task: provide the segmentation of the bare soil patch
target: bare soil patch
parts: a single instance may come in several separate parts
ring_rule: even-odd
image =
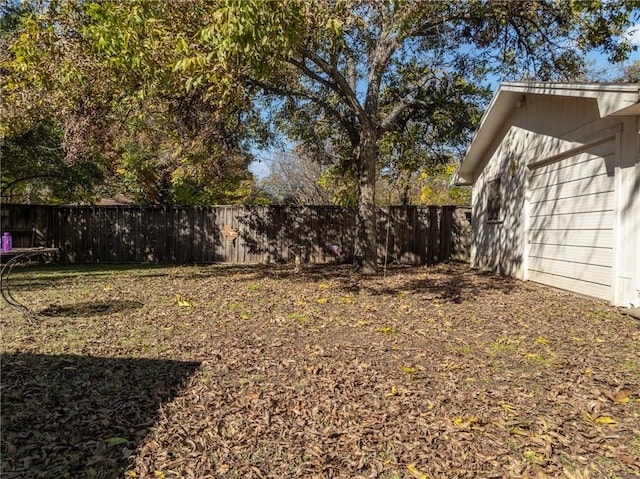
[[[15,274],[15,295],[42,314],[34,325],[4,307],[2,311],[2,478],[178,478],[502,478],[506,477],[631,478],[640,476],[640,322],[601,302],[536,285],[473,271],[463,264],[394,269],[375,277],[357,276],[345,267],[324,267],[295,273],[292,267],[121,267],[27,268]]]

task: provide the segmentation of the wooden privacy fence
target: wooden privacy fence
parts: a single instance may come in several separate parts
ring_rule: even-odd
[[[323,263],[336,260],[328,245],[339,245],[343,261],[350,261],[353,256],[355,213],[353,208],[326,206],[295,207],[289,206],[222,206],[200,207],[159,206],[147,207],[119,206],[75,206],[1,205],[2,230],[12,233],[15,247],[44,246],[59,248],[61,261],[81,263],[131,263],[154,262],[183,264],[204,263],[259,263],[292,261],[297,254],[302,261]],[[468,260],[471,232],[468,209],[450,206],[439,207],[394,206],[377,208],[378,253],[380,261],[387,259],[388,263],[431,264],[450,259]]]

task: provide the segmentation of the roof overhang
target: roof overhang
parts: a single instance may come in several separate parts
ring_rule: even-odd
[[[470,185],[474,182],[477,169],[482,162],[484,156],[509,117],[513,109],[522,106],[525,95],[529,94],[587,98],[596,100],[601,117],[614,116],[633,116],[640,115],[640,84],[585,84],[563,83],[527,82],[502,83],[495,94],[477,129],[462,161],[452,180],[456,185]]]

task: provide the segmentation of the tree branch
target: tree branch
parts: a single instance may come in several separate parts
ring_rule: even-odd
[[[409,108],[428,107],[429,103],[423,100],[411,99],[403,98],[405,99],[400,100],[387,116],[381,124],[379,130],[380,134],[390,131],[402,113]]]
[[[365,104],[365,111],[371,119],[377,111],[378,107],[381,80],[387,66],[389,60],[396,49],[400,46],[397,37],[391,37],[391,32],[383,31],[378,38],[373,54],[370,58],[370,69]]]
[[[5,192],[14,185],[21,182],[26,181],[43,178],[51,178],[55,176],[52,174],[41,174],[39,175],[34,175],[21,178],[18,179],[10,182],[8,184],[4,185],[0,191],[0,195],[5,196]]]
[[[337,70],[332,68],[331,64],[314,52],[305,48],[300,49],[302,55],[308,58],[331,77],[335,82],[335,90],[346,104],[358,118],[362,122],[366,122],[367,120],[366,112],[358,102],[354,89],[352,89],[348,82]]]
[[[335,84],[322,77],[317,73],[312,70],[303,62],[291,58],[286,60],[287,62],[299,69],[302,72],[309,78],[318,82],[339,94],[340,94],[339,87]]]
[[[300,98],[308,100],[318,105],[328,114],[337,120],[347,131],[351,139],[352,139],[358,136],[358,130],[351,120],[341,112],[324,100],[308,92],[278,87],[255,79],[249,79],[249,81],[252,85],[260,88],[265,92],[282,96],[288,96]]]
[[[390,130],[402,113],[409,108],[422,107],[428,106],[427,102],[410,97],[416,94],[426,85],[429,80],[436,80],[436,76],[431,72],[429,74],[425,75],[422,82],[396,104],[381,123],[379,129],[380,134],[384,133]]]

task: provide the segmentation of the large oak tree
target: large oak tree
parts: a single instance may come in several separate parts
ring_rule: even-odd
[[[195,56],[202,66],[199,74],[221,67],[249,88],[257,88],[280,106],[287,128],[310,147],[319,138],[336,148],[343,146],[343,152],[333,158],[345,174],[353,175],[358,181],[357,203],[356,260],[358,269],[367,274],[376,270],[375,182],[381,142],[387,135],[405,131],[408,125],[419,123],[425,131],[422,141],[431,144],[457,144],[478,120],[477,104],[482,97],[482,77],[492,74],[516,79],[561,80],[574,77],[584,69],[583,52],[596,48],[605,51],[615,62],[629,54],[630,46],[619,38],[638,11],[636,1],[578,2],[469,0],[460,2],[381,0],[250,0],[242,1],[228,0],[215,7],[210,24],[199,32],[199,42],[212,57]]]

